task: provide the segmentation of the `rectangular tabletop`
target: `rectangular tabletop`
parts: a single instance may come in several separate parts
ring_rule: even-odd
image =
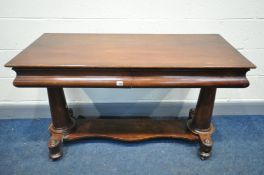
[[[215,86],[226,87],[245,87],[249,85],[245,75],[250,68],[256,67],[219,35],[215,34],[44,34],[13,59],[5,65],[11,67],[17,72],[17,76],[14,82],[15,86],[55,86],[78,87],[88,86],[89,87],[191,87]]]
[[[251,62],[246,59],[219,35],[213,34],[196,34],[192,35],[162,34],[44,34],[27,48],[13,59],[5,66],[12,67],[53,68],[253,68],[254,66]]]

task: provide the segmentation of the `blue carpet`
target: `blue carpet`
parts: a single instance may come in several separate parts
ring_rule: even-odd
[[[198,144],[194,143],[176,140],[158,140],[135,143],[130,144],[126,143],[106,140],[88,140],[75,143],[68,143],[64,145],[64,158],[54,162],[48,159],[47,141],[49,137],[47,127],[50,121],[49,119],[28,120],[0,120],[0,175],[19,174],[35,174],[42,175],[51,174],[78,175],[82,174],[97,175],[109,175],[113,174],[120,175],[137,175],[141,174],[162,175],[187,174],[202,174],[206,175],[219,174],[259,175],[264,173],[264,116],[230,116],[222,117],[214,117],[214,122],[216,126],[216,131],[213,136],[214,144],[212,157],[208,160],[202,162],[197,155]]]

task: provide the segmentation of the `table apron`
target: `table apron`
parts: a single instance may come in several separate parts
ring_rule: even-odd
[[[106,71],[102,72],[90,71],[79,71],[81,72],[69,71],[64,72],[62,71],[52,71],[20,70],[16,70],[17,75],[14,81],[14,85],[18,87],[86,87],[99,88],[103,87],[108,88],[177,88],[185,87],[187,88],[194,87],[241,87],[245,87],[249,86],[249,82],[246,77],[246,71],[223,72],[219,71],[211,71],[207,72],[201,71],[173,71],[169,72],[163,71],[158,72],[156,71],[141,72],[117,71]]]
[[[250,84],[246,77],[240,76],[219,77],[215,76],[66,76],[68,77],[60,76],[31,76],[17,76],[14,81],[14,85],[18,87],[95,87],[124,88],[152,88],[157,87],[157,88],[188,87],[246,87]]]

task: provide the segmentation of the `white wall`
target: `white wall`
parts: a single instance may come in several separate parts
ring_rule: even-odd
[[[13,87],[12,82],[15,75],[11,70],[3,67],[4,64],[27,46],[43,33],[50,32],[93,33],[219,33],[251,61],[256,64],[258,68],[248,73],[248,77],[251,84],[249,88],[243,89],[220,89],[217,93],[217,102],[223,102],[264,103],[264,0],[201,0],[197,1],[191,0],[22,0],[0,0],[0,106],[26,104],[30,105],[43,104],[47,103],[46,89],[35,89],[17,88]],[[198,89],[88,89],[66,89],[66,95],[70,102],[91,102],[95,103],[106,102],[172,102],[182,100],[186,102],[192,102],[196,100],[198,95]]]

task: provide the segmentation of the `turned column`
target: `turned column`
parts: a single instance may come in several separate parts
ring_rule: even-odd
[[[62,88],[54,88],[49,87],[48,89],[47,87],[49,101],[51,114],[52,118],[52,123],[55,130],[58,131],[66,132],[70,130],[72,128],[73,124],[73,122],[70,116],[67,105],[64,93]]]
[[[47,89],[48,93],[49,103],[51,113],[52,123],[49,128],[49,129],[51,136],[48,143],[49,153],[49,157],[53,160],[60,158],[63,154],[62,148],[63,136],[69,132],[74,126],[74,120],[72,119],[68,109],[64,93],[62,88],[58,88],[48,87]]]
[[[200,144],[199,153],[200,157],[202,160],[206,159],[210,157],[212,148],[213,142],[211,138],[211,134],[214,132],[214,128],[211,122],[216,92],[216,88],[212,87],[208,87],[204,88],[201,88],[198,100],[198,102],[195,109],[190,110],[190,119],[187,124],[189,128],[193,133],[198,135],[200,139]]]
[[[211,120],[212,115],[213,111],[215,98],[216,92],[216,88],[201,88],[198,100],[198,102],[195,109],[191,124],[191,128],[196,131],[201,132],[210,130]]]

